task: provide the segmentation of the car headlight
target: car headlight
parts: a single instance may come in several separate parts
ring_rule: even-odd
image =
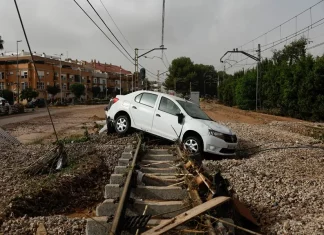
[[[224,140],[224,134],[221,133],[211,129],[209,129],[209,134],[216,137]]]

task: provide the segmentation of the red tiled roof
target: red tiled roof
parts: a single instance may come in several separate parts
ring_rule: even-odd
[[[96,62],[96,64],[94,61],[93,66],[94,67],[92,68],[97,69],[103,72],[117,73],[118,74],[120,73],[120,69],[121,69],[121,73],[126,75],[130,75],[132,74],[131,72],[124,69],[119,66],[108,64],[104,64]]]

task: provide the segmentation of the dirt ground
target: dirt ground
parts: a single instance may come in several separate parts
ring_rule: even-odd
[[[255,111],[247,111],[236,108],[230,107],[214,103],[210,103],[204,102],[201,104],[201,108],[213,119],[218,121],[227,122],[232,122],[252,124],[265,124],[269,123],[273,121],[278,121],[297,122],[301,122],[301,120],[287,117],[283,117],[254,112]]]
[[[52,108],[51,112],[55,113],[52,116],[59,139],[69,136],[77,137],[83,134],[85,127],[89,128],[89,132],[96,131],[98,130],[94,127],[95,121],[104,120],[104,109],[105,105],[98,105],[94,106],[75,106],[62,109],[58,111]],[[277,121],[282,122],[297,123],[301,126],[309,125],[314,126],[312,123],[306,122],[296,119],[286,117],[282,117],[242,110],[213,103],[202,103],[201,107],[213,120],[224,122],[255,124],[266,124]],[[7,131],[21,142],[25,144],[50,142],[55,140],[55,138],[50,120],[44,109],[40,118],[37,113],[28,117],[28,120],[20,121],[1,126]]]
[[[89,130],[89,133],[97,130],[95,127],[95,121],[104,120],[104,108],[106,105],[91,105],[87,106],[75,106],[62,108],[58,111],[54,108],[51,109],[52,117],[56,131],[57,131],[59,140],[65,137],[78,137],[82,135],[86,126]],[[43,109],[41,118],[37,112],[28,116],[28,120],[21,121],[1,126],[13,136],[17,138],[22,144],[41,143],[55,141],[55,138],[52,125],[48,115]]]

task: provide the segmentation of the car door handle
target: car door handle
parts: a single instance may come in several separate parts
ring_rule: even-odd
[[[161,117],[161,115],[160,114],[156,114],[157,117]]]
[[[137,107],[136,106],[132,106],[133,109],[137,109]]]

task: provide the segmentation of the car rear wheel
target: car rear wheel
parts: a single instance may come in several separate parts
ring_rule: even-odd
[[[115,121],[115,129],[118,134],[126,134],[128,131],[130,126],[130,122],[128,117],[124,115],[120,115],[122,116],[118,116]]]
[[[192,154],[202,153],[202,143],[200,139],[196,136],[189,136],[185,138],[183,142],[184,148],[186,150]]]

